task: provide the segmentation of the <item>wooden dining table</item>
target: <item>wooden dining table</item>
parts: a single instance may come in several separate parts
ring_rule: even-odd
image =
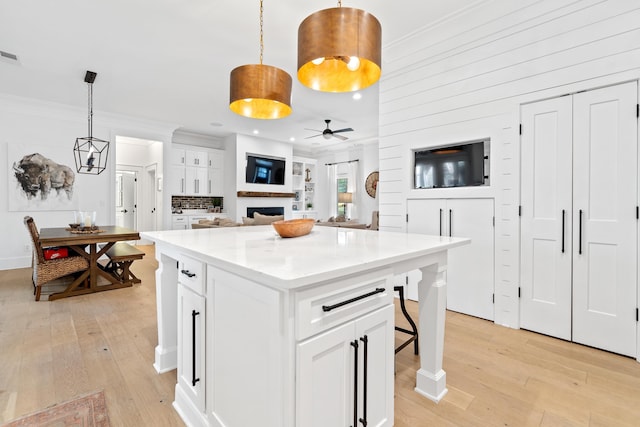
[[[51,294],[48,300],[54,300],[67,297],[133,286],[130,282],[124,282],[99,264],[98,259],[104,255],[117,241],[133,241],[141,239],[139,233],[134,230],[118,226],[100,226],[96,232],[88,233],[79,233],[63,227],[45,228],[40,229],[40,242],[43,247],[58,246],[66,246],[81,256],[87,259],[89,263],[89,269],[77,277],[64,291]],[[99,282],[100,278],[107,279]]]

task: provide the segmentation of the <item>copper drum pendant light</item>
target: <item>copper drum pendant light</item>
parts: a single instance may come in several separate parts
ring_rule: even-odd
[[[338,7],[318,11],[309,16],[300,24],[298,32],[298,80],[304,85],[315,90],[326,92],[349,92],[363,89],[377,82],[381,74],[381,25],[374,16],[360,9],[343,8],[340,1]]]
[[[258,119],[277,119],[285,117],[292,113],[291,102],[292,77],[283,70],[272,66],[262,64],[264,46],[263,41],[263,1],[260,0],[260,63],[240,66],[232,70],[230,76],[230,96],[229,107],[233,112],[246,117]]]

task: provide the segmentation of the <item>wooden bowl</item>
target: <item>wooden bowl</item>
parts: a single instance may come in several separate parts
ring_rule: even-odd
[[[297,237],[309,234],[314,225],[315,221],[316,220],[308,218],[310,219],[302,219],[282,220],[273,222],[272,225],[280,236],[284,238]]]

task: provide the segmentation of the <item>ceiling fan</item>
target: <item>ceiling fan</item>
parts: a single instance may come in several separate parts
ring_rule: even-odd
[[[345,128],[337,130],[331,130],[329,127],[330,119],[325,119],[326,127],[327,128],[321,131],[319,130],[304,128],[307,130],[315,131],[316,132],[320,132],[316,135],[314,135],[304,138],[306,139],[313,138],[318,136],[322,136],[326,139],[331,139],[329,138],[334,137],[344,141],[348,139],[348,138],[342,135],[339,135],[339,133],[344,132],[349,132],[354,130],[351,128]]]

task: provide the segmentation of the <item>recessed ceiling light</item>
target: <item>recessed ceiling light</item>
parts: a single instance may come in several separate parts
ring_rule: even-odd
[[[290,142],[294,142],[295,141],[295,137],[291,137],[289,138]]]
[[[355,92],[357,93],[354,93],[352,98],[355,100],[358,100],[362,98],[362,94],[359,92]]]
[[[216,127],[220,127],[224,125],[223,124],[218,122],[212,122],[211,121],[210,126]]]
[[[255,135],[259,134],[259,131],[256,129],[254,129],[253,132],[253,134],[257,134]]]

